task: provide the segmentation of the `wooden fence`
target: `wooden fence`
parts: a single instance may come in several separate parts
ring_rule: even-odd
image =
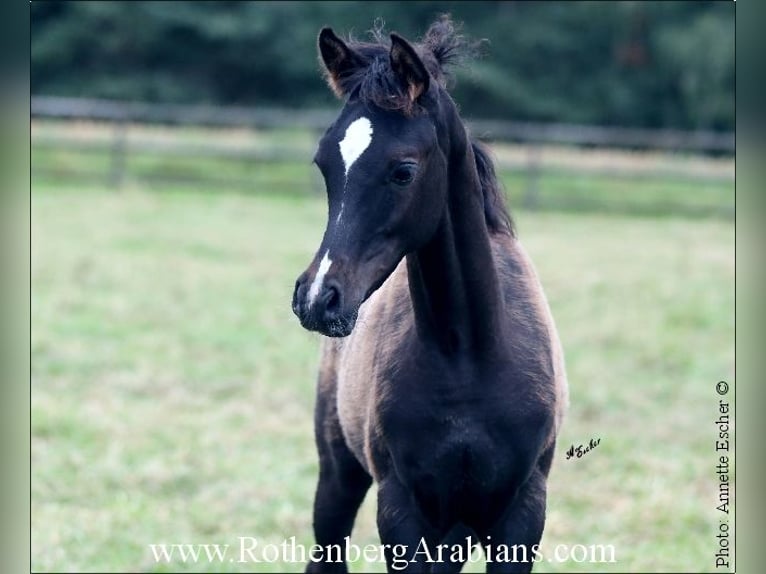
[[[32,131],[32,149],[109,150],[108,186],[117,189],[124,183],[129,154],[139,152],[162,156],[220,158],[243,161],[308,161],[311,151],[293,146],[270,145],[266,148],[233,145],[213,139],[204,142],[160,141],[128,137],[134,126],[174,126],[264,131],[297,129],[321,134],[337,115],[336,110],[300,110],[176,105],[51,97],[32,97],[30,110],[32,120],[95,122],[108,126],[108,139],[73,137],[65,131],[53,136]],[[669,154],[684,154],[704,157],[731,158],[735,152],[735,134],[705,131],[650,130],[581,125],[545,124],[488,120],[468,120],[470,131],[484,141],[516,145],[516,153],[498,156],[498,168],[508,170],[516,170],[526,174],[524,202],[530,208],[539,204],[539,174],[552,163],[546,151],[552,146],[618,150],[652,150]],[[671,177],[689,180],[719,181],[730,185],[734,178],[733,160],[721,169],[708,169],[711,162],[698,161],[691,166],[663,165],[614,165],[608,161],[595,165],[569,165],[567,169],[624,178]]]

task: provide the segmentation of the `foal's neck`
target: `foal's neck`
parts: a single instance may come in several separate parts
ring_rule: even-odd
[[[439,228],[431,240],[420,249],[407,256],[409,282],[416,323],[420,335],[435,341],[446,354],[468,353],[477,357],[491,358],[497,356],[504,338],[502,332],[500,288],[492,255],[492,250],[484,212],[484,200],[473,151],[463,127],[459,125],[460,132],[453,138],[448,160],[449,170],[449,185],[447,203]]]

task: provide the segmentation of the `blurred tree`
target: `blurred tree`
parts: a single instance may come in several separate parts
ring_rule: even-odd
[[[734,3],[708,2],[463,2],[393,1],[379,2],[74,2],[32,2],[31,7],[32,93],[169,102],[198,102],[251,105],[310,106],[332,104],[332,98],[320,79],[315,44],[318,28],[327,25],[362,38],[378,18],[410,39],[416,39],[439,13],[450,12],[472,38],[487,38],[486,56],[458,70],[455,97],[467,115],[518,119],[657,127],[734,129]]]

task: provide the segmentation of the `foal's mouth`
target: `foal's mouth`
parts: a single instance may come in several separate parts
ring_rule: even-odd
[[[317,332],[328,337],[341,338],[349,336],[352,332],[356,324],[358,312],[354,311],[353,313],[338,316],[328,321],[320,321],[316,320],[310,315],[306,315],[302,316],[297,313],[302,326],[309,331]]]
[[[325,329],[320,329],[319,332],[330,337],[341,338],[349,336],[352,332],[356,324],[357,316],[357,312],[355,312],[351,315],[340,317],[332,321],[327,324]]]

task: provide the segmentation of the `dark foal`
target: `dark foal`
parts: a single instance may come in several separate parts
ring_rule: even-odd
[[[485,545],[517,545],[516,561],[488,560],[487,571],[530,571],[544,528],[547,478],[567,397],[565,372],[558,336],[536,273],[514,232],[488,155],[470,139],[445,86],[445,67],[461,46],[448,18],[433,24],[420,44],[411,44],[396,34],[370,43],[344,42],[328,28],[319,34],[319,50],[331,88],[346,102],[338,118],[321,139],[315,160],[325,179],[329,202],[329,222],[314,260],[296,282],[292,308],[305,328],[325,334],[315,418],[320,470],[314,509],[314,530],[318,545],[341,545],[350,534],[357,510],[374,478],[378,485],[378,529],[390,571],[427,571],[460,570],[461,561],[434,563],[438,544],[472,540]],[[308,571],[346,571],[345,561],[308,564]]]

